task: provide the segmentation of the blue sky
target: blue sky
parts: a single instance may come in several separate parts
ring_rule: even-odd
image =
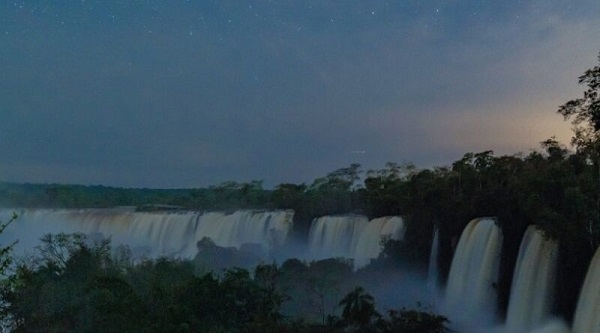
[[[268,187],[283,182],[306,182],[357,161],[366,169],[383,167],[386,162],[412,162],[421,168],[449,164],[467,152],[492,149],[498,154],[527,153],[553,134],[568,144],[571,126],[555,113],[559,105],[583,94],[576,78],[596,63],[600,45],[600,2],[596,0],[498,1],[83,1],[5,1],[0,4],[0,180],[23,182],[96,184],[135,187],[200,187],[231,180],[263,179]]]

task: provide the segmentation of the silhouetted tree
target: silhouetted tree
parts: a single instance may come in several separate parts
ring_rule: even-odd
[[[371,323],[371,322],[378,314],[375,309],[375,302],[373,296],[365,292],[365,290],[361,287],[356,287],[353,291],[348,294],[338,303],[343,308],[342,313],[342,318],[349,324],[359,326],[365,326]]]

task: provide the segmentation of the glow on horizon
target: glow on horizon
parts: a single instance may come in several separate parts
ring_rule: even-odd
[[[138,2],[47,2],[43,7],[28,1],[0,2],[0,180],[19,182],[72,183],[135,187],[202,187],[226,181],[264,180],[267,186],[285,182],[306,183],[356,161],[368,169],[384,167],[386,162],[412,162],[418,167],[445,166],[468,152],[494,150],[496,155],[523,153],[539,148],[539,142],[555,136],[568,147],[572,127],[555,112],[559,105],[582,94],[577,78],[596,63],[600,30],[600,1],[584,0],[567,4],[558,0],[524,2],[515,0],[493,2],[357,1],[333,2],[286,1],[258,2],[249,7],[233,0],[181,2],[144,1]]]

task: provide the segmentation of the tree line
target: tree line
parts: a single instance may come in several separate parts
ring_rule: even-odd
[[[310,224],[315,217],[334,214],[361,213],[372,218],[389,215],[402,215],[407,225],[406,239],[390,246],[398,260],[420,267],[426,266],[434,229],[440,230],[440,250],[439,264],[442,282],[448,272],[454,247],[465,225],[475,217],[494,216],[504,235],[500,280],[497,286],[501,309],[506,309],[512,276],[521,239],[528,225],[534,224],[540,227],[546,236],[559,242],[560,250],[556,311],[567,318],[571,317],[589,261],[600,243],[600,65],[587,70],[578,80],[587,87],[582,97],[572,100],[559,107],[558,113],[574,124],[573,152],[554,138],[543,141],[539,149],[525,154],[495,156],[493,151],[471,152],[447,166],[420,169],[411,164],[387,163],[383,169],[364,171],[358,163],[331,172],[309,184],[279,184],[273,189],[264,189],[261,180],[247,183],[228,182],[205,189],[157,190],[118,189],[98,186],[36,185],[0,184],[0,202],[6,205],[25,207],[106,207],[121,205],[152,209],[153,205],[164,204],[197,210],[258,208],[265,209],[291,209],[295,210],[294,229],[296,237],[307,237]]]
[[[44,235],[41,244],[30,258],[20,260],[0,286],[0,318],[4,327],[14,332],[210,332],[307,332],[359,332],[384,333],[403,332],[438,333],[447,331],[447,318],[424,310],[392,309],[385,317],[376,311],[375,299],[361,287],[351,287],[357,280],[350,264],[345,260],[331,259],[307,263],[293,258],[281,264],[260,264],[251,269],[233,268],[219,270],[199,264],[198,260],[181,260],[169,258],[133,260],[127,247],[112,249],[110,241],[104,240],[93,242],[81,234]]]

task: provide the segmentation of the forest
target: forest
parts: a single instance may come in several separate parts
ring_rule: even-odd
[[[2,286],[2,313],[5,324],[15,332],[296,332],[344,332],[350,329],[356,332],[444,332],[447,319],[424,309],[411,310],[403,309],[391,310],[384,316],[376,312],[374,299],[361,287],[355,286],[370,272],[354,273],[350,263],[339,259],[331,259],[307,263],[292,258],[280,264],[259,264],[252,269],[235,267],[221,270],[207,264],[200,252],[194,260],[181,260],[166,258],[133,262],[127,248],[112,249],[109,241],[91,242],[82,234],[59,234],[45,236],[36,256],[18,264],[16,270]],[[340,315],[330,315],[331,308],[339,308]],[[214,245],[204,243],[204,251]]]
[[[558,108],[558,113],[573,123],[572,151],[553,137],[541,142],[540,148],[529,153],[497,156],[491,151],[467,153],[449,166],[421,169],[411,164],[387,163],[383,169],[364,171],[358,163],[335,170],[309,184],[280,184],[271,189],[264,189],[262,181],[228,182],[207,188],[162,190],[50,184],[0,183],[0,202],[5,207],[79,208],[133,206],[140,210],[167,209],[203,210],[265,209],[294,209],[294,237],[305,240],[312,219],[325,215],[359,213],[371,217],[401,215],[408,225],[404,241],[389,241],[380,258],[366,268],[395,266],[400,262],[418,271],[426,268],[434,227],[440,232],[440,284],[444,281],[450,266],[454,246],[466,224],[475,217],[494,216],[504,236],[498,290],[500,311],[506,311],[510,286],[521,237],[529,225],[537,225],[547,237],[559,241],[558,286],[554,312],[567,320],[572,318],[577,298],[590,261],[600,242],[600,65],[587,70],[578,80],[587,87],[582,98],[569,101]],[[9,243],[1,251],[4,275],[2,313],[12,324],[16,332],[44,331],[199,332],[340,332],[352,329],[357,332],[441,332],[447,329],[447,318],[423,309],[397,309],[383,315],[376,312],[372,296],[360,286],[361,271],[353,272],[351,266],[341,260],[307,263],[292,259],[280,264],[260,264],[252,268],[234,268],[217,271],[202,263],[201,252],[192,262],[164,258],[133,263],[126,250],[112,251],[110,242],[92,244],[81,235],[48,235],[35,257],[22,261],[11,260]],[[341,316],[325,316],[324,306],[339,307]]]

